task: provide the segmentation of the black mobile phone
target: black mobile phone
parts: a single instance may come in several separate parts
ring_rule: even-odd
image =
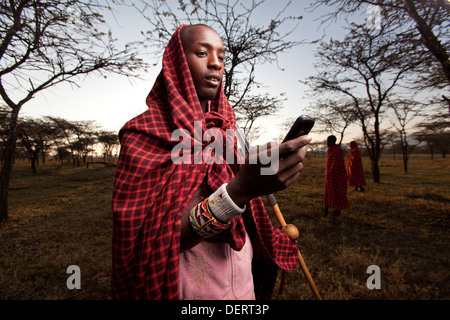
[[[315,119],[311,117],[306,115],[301,115],[303,116],[298,117],[291,128],[283,141],[283,143],[299,136],[308,134],[314,125],[315,121]]]

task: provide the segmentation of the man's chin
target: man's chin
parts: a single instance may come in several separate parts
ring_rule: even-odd
[[[218,96],[218,92],[214,93],[216,94],[206,94],[202,96],[199,96],[199,100],[202,101],[209,101],[217,99],[219,95]]]

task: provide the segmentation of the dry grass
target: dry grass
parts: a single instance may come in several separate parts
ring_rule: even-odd
[[[410,160],[410,173],[403,174],[400,160],[384,159],[381,163],[382,183],[372,183],[367,158],[365,163],[368,185],[364,193],[348,190],[351,208],[343,213],[340,218],[321,218],[323,189],[324,158],[314,158],[307,161],[301,178],[294,186],[275,195],[287,222],[295,224],[300,229],[299,247],[323,299],[387,299],[392,300],[419,299],[449,299],[449,265],[450,159],[430,159],[417,156]],[[102,166],[76,168],[51,164],[39,167],[37,175],[32,175],[27,165],[19,163],[15,165],[10,193],[10,219],[0,226],[0,240],[2,247],[0,258],[0,299],[110,299],[111,238],[112,224],[111,197],[114,169]],[[288,272],[282,294],[278,294],[279,282],[276,287],[274,299],[315,299],[299,267],[298,271]],[[367,267],[374,264],[381,268],[381,290],[370,290],[366,287]],[[81,290],[68,290],[66,268],[73,263],[81,268]]]
[[[368,184],[365,192],[357,192],[349,187],[348,192],[350,207],[338,218],[331,215],[326,218],[321,217],[323,194],[324,159],[313,158],[305,166],[302,179],[294,187],[279,193],[277,199],[287,222],[295,224],[300,230],[299,247],[315,282],[324,299],[446,299],[450,298],[449,273],[449,252],[450,184],[450,159],[430,159],[417,155],[410,162],[410,173],[404,174],[400,162],[385,158],[380,162],[382,174],[381,183],[371,183],[370,164],[365,158],[366,177]],[[283,294],[275,296],[280,299],[315,299],[300,269],[299,271],[288,273],[286,284],[283,288]],[[366,283],[369,276],[366,272],[369,265],[378,265],[381,270],[381,289],[368,290]]]
[[[0,260],[0,272],[1,276],[0,299],[110,299],[111,242],[112,222],[111,197],[114,169],[105,167],[83,168],[64,167],[51,165],[39,167],[37,175],[31,175],[27,166],[16,165],[10,192],[10,216],[8,221],[0,227],[0,240],[3,245]],[[78,265],[81,270],[81,290],[67,290],[66,281],[70,275],[65,272],[69,265]]]

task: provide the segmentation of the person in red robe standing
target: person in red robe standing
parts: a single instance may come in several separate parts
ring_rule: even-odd
[[[162,70],[146,100],[148,109],[125,124],[119,132],[121,148],[113,189],[112,288],[113,299],[183,299],[185,289],[194,287],[179,277],[196,270],[197,265],[188,260],[194,253],[201,252],[204,261],[213,261],[214,267],[219,262],[214,258],[223,253],[221,268],[212,268],[197,275],[206,279],[205,299],[217,299],[209,295],[231,278],[238,288],[252,280],[255,299],[270,299],[278,269],[295,270],[298,255],[297,245],[281,229],[273,226],[260,196],[284,189],[297,179],[303,167],[301,162],[306,154],[306,145],[311,141],[310,137],[302,136],[279,145],[279,171],[273,175],[260,175],[261,165],[228,161],[222,151],[219,161],[208,162],[208,140],[201,137],[204,131],[213,130],[219,137],[214,138],[228,143],[228,133],[236,128],[235,114],[224,93],[222,82],[225,50],[220,36],[212,29],[203,25],[188,26],[182,25],[175,32],[165,50]],[[186,152],[188,161],[180,163],[173,158],[174,151],[181,142],[172,136],[176,131],[188,134],[186,145],[194,144],[194,153]],[[235,271],[232,266],[245,264],[248,278],[235,280]],[[250,264],[233,258],[240,252],[251,259]],[[196,144],[205,159],[197,163]],[[233,160],[239,156],[232,138]],[[223,250],[202,250],[202,245]]]
[[[347,175],[343,156],[343,152],[340,146],[336,144],[336,137],[332,135],[327,138],[327,145],[328,147],[326,164],[325,179],[324,211],[323,215],[327,217],[329,207],[333,207],[335,215],[339,216],[342,210],[348,209],[349,205],[347,197]]]
[[[348,181],[348,186],[354,186],[356,191],[363,191],[365,190],[366,182],[363,167],[361,155],[357,144],[354,140],[350,144],[351,148],[349,153],[346,158],[347,169]]]

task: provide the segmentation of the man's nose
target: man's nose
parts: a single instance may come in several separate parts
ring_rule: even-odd
[[[222,64],[218,56],[213,54],[211,56],[210,54],[209,65],[208,67],[218,71],[221,70],[222,66]]]

